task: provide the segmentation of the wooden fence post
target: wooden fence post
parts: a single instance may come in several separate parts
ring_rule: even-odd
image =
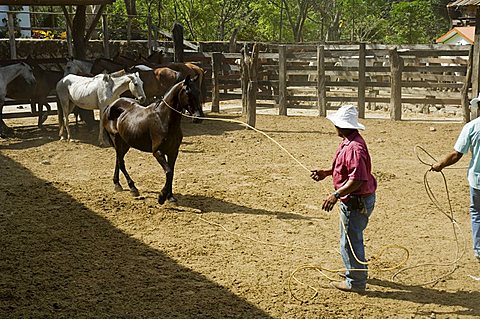
[[[317,48],[317,105],[319,113],[319,116],[325,117],[327,115],[326,104],[327,106],[326,99],[326,87],[325,64],[325,54],[324,45],[318,45]]]
[[[10,53],[11,59],[16,59],[17,57],[16,49],[15,36],[14,21],[14,17],[13,12],[9,12],[7,13],[8,17],[8,23],[7,21],[8,26],[8,30],[10,47]]]
[[[219,77],[221,72],[222,54],[217,52],[213,53],[212,54],[212,86],[213,84],[212,91],[212,96],[211,111],[214,112],[219,112],[220,93],[219,84]]]
[[[247,110],[247,94],[248,80],[249,76],[248,75],[248,71],[247,60],[249,59],[248,54],[248,47],[246,42],[241,50],[242,55],[241,56],[241,65],[240,63],[241,71],[241,80],[242,102],[242,114],[246,114]]]
[[[402,84],[401,84],[403,64],[403,59],[399,55],[395,47],[395,49],[389,51],[390,62],[391,66],[391,86],[390,109],[390,118],[393,120],[401,120],[402,112],[402,100],[401,102],[402,94]]]
[[[130,44],[131,38],[131,28],[132,24],[131,19],[133,18],[129,15],[127,18],[127,43]]]
[[[476,11],[476,18],[474,40],[473,62],[472,69],[472,97],[477,97],[479,93],[480,89],[479,79],[480,73],[480,10],[477,6]],[[478,108],[471,108],[471,118],[476,119],[478,116]]]
[[[472,66],[474,46],[470,46],[468,59],[467,66],[467,71],[463,85],[461,89],[461,103],[463,110],[463,120],[465,124],[471,120],[470,114],[469,99],[468,95],[469,87],[471,86],[472,78]]]
[[[257,77],[258,57],[259,53],[259,49],[257,44],[255,43],[253,47],[252,52],[251,58],[246,65],[247,65],[249,78],[247,92],[248,101],[247,106],[247,124],[255,128],[256,120],[256,98],[258,86]]]
[[[103,35],[104,55],[106,58],[110,58],[109,41],[109,36],[108,21],[107,14],[102,14],[102,21]]]
[[[286,79],[287,81],[286,66],[286,45],[279,45],[278,51],[279,53],[279,76],[278,74],[279,80],[279,115],[287,115],[287,110],[286,101],[288,93],[287,92],[287,86]]]
[[[184,48],[183,44],[184,40],[183,31],[183,26],[179,23],[175,22],[172,30],[174,46],[174,62],[182,62],[184,61],[183,54]]]
[[[151,15],[152,14],[148,13],[147,18],[147,44],[148,54],[150,55],[152,52],[152,35],[151,33],[153,29],[152,26],[152,20]]]
[[[366,91],[365,93],[366,87],[366,47],[365,43],[360,43],[359,48],[359,58],[358,81],[358,114],[359,118],[365,118],[365,97]]]

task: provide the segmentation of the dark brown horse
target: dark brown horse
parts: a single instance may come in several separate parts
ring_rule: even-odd
[[[113,61],[113,60],[106,58],[98,58],[94,60],[91,70],[91,74],[93,75],[97,75],[103,72],[111,73],[119,71],[124,69],[127,68],[123,65]]]
[[[166,175],[166,182],[159,195],[158,201],[161,205],[167,200],[171,202],[177,201],[173,194],[172,187],[175,164],[183,137],[181,126],[181,113],[185,110],[195,117],[202,117],[203,113],[199,99],[199,93],[198,89],[188,75],[185,80],[174,85],[161,101],[153,103],[146,107],[141,106],[135,100],[127,98],[120,98],[106,108],[103,119],[103,126],[116,150],[116,162],[113,179],[114,185],[117,191],[123,190],[119,180],[119,170],[123,173],[133,196],[138,196],[139,192],[126,170],[124,158],[130,147],[146,152],[151,152],[163,169]]]
[[[47,100],[47,97],[54,94],[56,83],[64,76],[62,71],[47,70],[35,62],[31,58],[26,61],[31,67],[36,81],[35,85],[29,85],[23,77],[18,77],[7,85],[7,97],[18,100],[25,99],[29,100],[32,107],[32,112],[36,109],[36,105],[38,102],[38,125],[40,128],[48,116],[48,113],[52,110]],[[46,106],[46,113],[43,113],[43,107]]]

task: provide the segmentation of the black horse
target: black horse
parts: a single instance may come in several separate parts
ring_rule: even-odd
[[[133,196],[139,196],[139,192],[126,170],[124,158],[130,147],[146,152],[151,152],[163,169],[166,175],[166,182],[158,197],[158,201],[161,205],[167,200],[171,202],[177,201],[173,195],[172,188],[175,164],[183,137],[180,124],[183,110],[187,111],[194,117],[204,117],[199,97],[199,91],[194,82],[187,76],[184,81],[177,83],[167,92],[162,100],[144,107],[131,98],[120,98],[106,108],[103,118],[103,127],[106,131],[116,151],[116,163],[113,180],[116,191],[123,191],[119,181],[119,169],[123,173]]]

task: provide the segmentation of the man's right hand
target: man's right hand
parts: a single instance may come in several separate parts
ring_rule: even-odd
[[[443,168],[443,167],[440,163],[436,163],[432,165],[430,170],[437,172],[440,172]]]
[[[311,170],[311,175],[310,175],[312,179],[316,181],[320,181],[326,178],[329,174],[329,172],[324,170]]]

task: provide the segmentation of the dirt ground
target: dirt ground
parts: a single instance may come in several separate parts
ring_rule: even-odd
[[[269,139],[236,123],[205,121],[199,125],[183,120],[184,137],[176,167],[174,189],[179,201],[177,206],[157,204],[157,196],[164,182],[164,173],[151,154],[131,150],[126,157],[127,167],[142,195],[134,199],[127,191],[115,192],[113,186],[114,150],[96,146],[96,135],[87,132],[83,125],[74,134],[80,141],[70,143],[57,140],[57,119],[50,117],[44,132],[36,128],[33,119],[6,120],[15,130],[15,137],[0,141],[0,318],[478,318],[480,314],[480,264],[473,258],[468,210],[468,188],[465,173],[469,155],[455,166],[459,169],[445,170],[450,198],[458,228],[432,204],[425,190],[423,179],[428,167],[419,162],[414,152],[415,145],[421,145],[436,158],[451,150],[462,125],[459,121],[391,121],[383,119],[362,120],[368,129],[361,133],[368,143],[378,184],[377,204],[365,234],[367,255],[371,260],[367,293],[361,295],[334,290],[319,269],[342,269],[338,247],[338,210],[328,213],[321,211],[322,200],[332,189],[331,178],[317,184],[309,178],[309,169],[329,167],[339,141],[329,120],[313,116],[291,116],[257,115],[257,126],[291,153],[296,161]],[[429,184],[444,209],[448,211],[447,196],[439,173],[428,173]],[[401,248],[389,248],[382,254],[382,249],[396,244],[408,250],[409,258],[395,277],[396,270],[381,269],[397,264],[405,255]],[[210,117],[244,120],[241,115],[222,113]],[[333,278],[340,279],[335,273],[324,272]]]

